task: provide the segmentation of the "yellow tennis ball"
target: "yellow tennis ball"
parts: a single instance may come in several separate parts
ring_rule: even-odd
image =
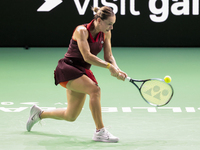
[[[171,77],[170,76],[166,76],[165,75],[164,80],[166,83],[170,83],[171,81]]]

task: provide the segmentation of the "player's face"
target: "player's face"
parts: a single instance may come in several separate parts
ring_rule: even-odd
[[[105,20],[102,20],[101,23],[101,28],[102,32],[106,33],[107,32],[113,29],[113,26],[116,21],[116,16],[114,15],[115,16],[111,16]]]

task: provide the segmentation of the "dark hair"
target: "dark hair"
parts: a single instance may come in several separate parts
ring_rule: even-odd
[[[94,17],[95,21],[97,18],[101,18],[102,20],[106,20],[108,17],[113,16],[115,15],[113,11],[110,7],[106,6],[104,6],[100,8],[99,7],[95,7],[93,8],[92,6],[92,10],[96,13]]]

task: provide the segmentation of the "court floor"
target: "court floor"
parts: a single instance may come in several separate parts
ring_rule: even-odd
[[[113,48],[113,53],[119,67],[131,77],[136,79],[159,78],[164,78],[165,75],[169,75],[173,78],[171,84],[174,89],[174,95],[170,103],[166,106],[157,108],[149,105],[142,99],[137,89],[131,84],[126,81],[120,81],[111,76],[109,70],[93,66],[91,69],[98,81],[101,88],[102,96],[102,109],[104,124],[112,134],[120,138],[119,143],[107,143],[93,142],[92,137],[95,127],[89,108],[89,98],[88,96],[81,114],[75,122],[69,122],[47,119],[35,125],[30,133],[26,131],[26,122],[28,118],[30,107],[34,104],[36,104],[44,109],[51,109],[67,107],[65,89],[60,86],[54,86],[53,73],[59,59],[63,57],[68,48],[31,48],[28,50],[21,48],[0,48],[0,146],[0,150],[65,150],[80,150],[91,150],[95,149],[108,150],[200,150],[200,87],[200,48]],[[103,59],[102,51],[98,56]]]

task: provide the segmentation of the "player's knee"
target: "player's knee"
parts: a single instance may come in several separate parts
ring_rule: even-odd
[[[66,121],[73,122],[77,119],[75,118],[70,118]]]
[[[78,116],[75,114],[71,113],[67,113],[67,112],[66,110],[63,116],[63,119],[70,122],[74,122],[77,118]]]
[[[92,88],[90,95],[90,97],[100,97],[101,91],[100,87],[98,86],[94,86],[96,87]]]
[[[66,121],[73,122],[78,118],[76,117],[66,117],[64,118]]]

